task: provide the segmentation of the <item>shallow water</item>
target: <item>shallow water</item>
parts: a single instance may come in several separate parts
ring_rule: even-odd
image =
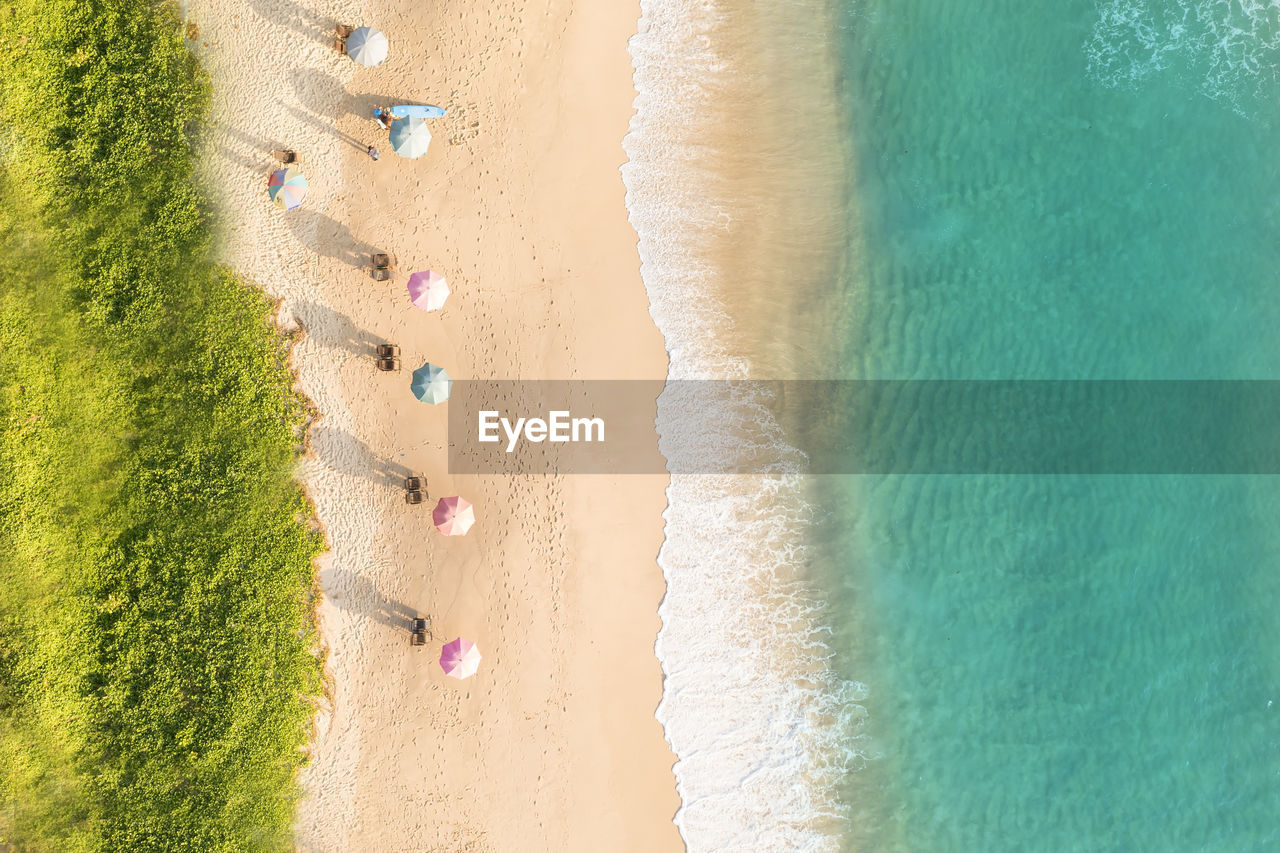
[[[639,95],[624,172],[654,317],[667,340],[674,377],[942,379],[1280,379],[1280,135],[1280,4],[1183,0],[963,0],[744,3],[739,0],[645,0],[641,33],[633,43]],[[936,851],[1260,850],[1280,847],[1280,535],[1280,484],[1275,477],[1170,475],[673,478],[661,564],[669,584],[657,650],[667,678],[658,716],[679,759],[675,771],[684,805],[676,821],[691,850]],[[672,397],[660,403],[659,428],[668,442],[692,424],[715,430],[770,432],[747,400],[691,415]],[[1166,425],[1160,440],[1178,442],[1177,425]]]
[[[1280,846],[1280,635],[1275,626],[1280,608],[1280,481],[1273,477],[1171,476],[922,476],[829,478],[810,481],[811,500],[826,513],[810,534],[812,578],[826,593],[837,670],[866,683],[871,761],[844,779],[851,814],[843,847],[870,850],[1260,850]],[[856,322],[840,329],[830,365],[842,377],[911,379],[1279,378],[1280,159],[1277,155],[1277,7],[1259,4],[1148,2],[1071,3],[934,0],[910,5],[849,0],[840,33],[856,173],[849,195],[858,261],[833,291],[860,305]]]

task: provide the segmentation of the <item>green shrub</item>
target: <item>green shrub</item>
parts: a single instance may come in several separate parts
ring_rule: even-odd
[[[134,0],[20,0],[9,9],[0,68],[0,373],[0,842],[24,850],[289,850],[297,777],[321,680],[312,615],[313,559],[322,546],[304,496],[291,477],[306,410],[292,389],[285,342],[270,322],[269,301],[213,262],[208,212],[195,189],[190,141],[207,105],[208,83],[183,44],[172,9]]]

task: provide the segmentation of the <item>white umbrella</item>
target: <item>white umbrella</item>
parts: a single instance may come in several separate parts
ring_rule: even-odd
[[[369,67],[377,66],[387,58],[389,45],[387,37],[379,30],[369,27],[362,26],[354,30],[346,40],[346,51],[348,56],[358,64]]]

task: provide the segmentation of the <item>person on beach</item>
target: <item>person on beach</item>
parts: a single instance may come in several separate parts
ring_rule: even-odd
[[[367,149],[368,154],[372,160],[376,161],[380,159],[380,153],[378,149],[371,144]]]
[[[374,112],[375,120],[383,130],[389,130],[391,122],[390,112],[381,108],[377,108]]]

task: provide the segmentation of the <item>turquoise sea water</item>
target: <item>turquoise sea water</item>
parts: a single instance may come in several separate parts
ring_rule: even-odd
[[[844,676],[865,683],[872,758],[847,776],[848,849],[881,851],[1280,850],[1280,477],[1170,476],[924,476],[825,478],[810,483],[821,512],[810,569],[828,599],[836,665]],[[842,0],[841,77],[855,159],[849,202],[858,223],[848,270],[823,297],[858,308],[854,322],[837,330],[834,358],[842,377],[912,379],[1280,378],[1280,10],[1228,1],[1071,2],[974,0]]]

